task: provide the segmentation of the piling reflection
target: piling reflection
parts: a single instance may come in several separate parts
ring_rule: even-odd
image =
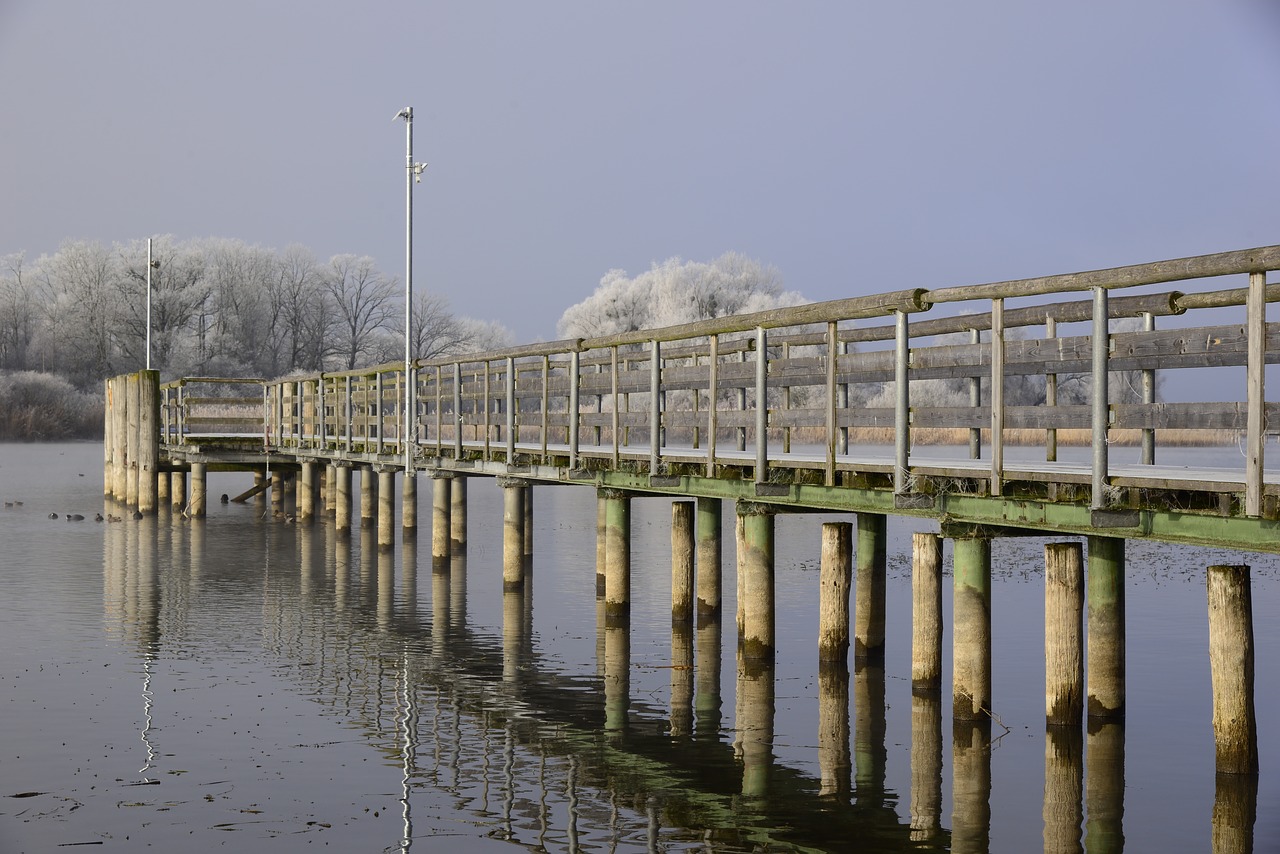
[[[942,723],[941,700],[938,694],[913,694],[911,713],[911,748],[910,837],[913,842],[931,842],[940,835],[942,810]]]
[[[773,762],[773,747],[775,716],[775,668],[772,659],[746,658],[739,649],[738,658],[735,751],[742,763],[742,794],[748,798],[763,798],[770,793],[770,781]]]
[[[1117,854],[1124,849],[1123,821],[1125,774],[1124,770],[1125,732],[1123,723],[1097,723],[1094,718],[1089,720],[1085,757],[1085,800],[1086,804],[1085,849],[1090,854]]]
[[[1254,849],[1254,827],[1257,817],[1258,776],[1251,774],[1216,774],[1215,799],[1212,812],[1211,847],[1213,854],[1251,854]]]
[[[990,719],[975,720],[953,719],[953,739],[952,746],[953,764],[952,793],[953,801],[951,834],[952,851],[961,854],[989,851],[990,836],[991,752],[991,728]]]
[[[506,683],[518,684],[520,673],[526,662],[526,650],[529,638],[529,628],[527,618],[526,596],[523,590],[507,589],[503,591],[503,621],[502,625],[503,641],[503,678]]]
[[[670,704],[669,734],[674,738],[683,738],[691,736],[693,731],[694,667],[694,637],[691,623],[673,624],[671,636]]]
[[[696,736],[700,739],[719,740],[722,718],[721,678],[722,652],[722,635],[720,619],[708,619],[700,622],[696,630],[695,704],[696,720],[694,725]]]
[[[1082,729],[1078,726],[1059,727],[1051,726],[1046,728],[1045,743],[1045,775],[1043,809],[1043,826],[1044,854],[1078,854],[1083,851],[1082,838],[1083,805],[1082,801],[1084,744]]]
[[[605,731],[617,733],[626,730],[630,700],[630,628],[611,625],[607,625],[604,630],[603,678],[604,682]]]
[[[887,726],[885,703],[885,675],[883,665],[867,663],[855,667],[854,682],[855,723],[854,728],[855,793],[859,803],[874,807],[883,805],[885,798],[885,779],[887,760],[885,741]]]
[[[821,782],[819,791],[820,795],[847,799],[851,792],[852,761],[850,747],[849,692],[849,672],[845,660],[820,662],[818,677],[818,756]]]

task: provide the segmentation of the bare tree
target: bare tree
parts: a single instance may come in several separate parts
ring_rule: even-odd
[[[373,259],[367,256],[337,255],[331,259],[322,277],[322,284],[334,313],[332,320],[332,352],[341,359],[347,369],[354,368],[375,342],[375,333],[388,329],[393,322],[397,279],[383,275],[376,269]]]

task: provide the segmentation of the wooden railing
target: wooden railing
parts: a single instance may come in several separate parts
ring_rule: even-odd
[[[624,459],[659,476],[672,461],[702,461],[710,477],[724,464],[750,465],[759,484],[799,445],[816,455],[827,486],[834,483],[856,428],[891,427],[894,444],[892,471],[895,493],[910,494],[912,434],[937,428],[968,431],[970,457],[979,457],[984,433],[988,438],[990,494],[1002,494],[1006,430],[1020,428],[1042,431],[1046,459],[1056,459],[1059,429],[1090,430],[1093,507],[1106,503],[1109,431],[1125,427],[1142,431],[1142,462],[1154,463],[1156,430],[1184,428],[1237,431],[1245,437],[1246,514],[1259,516],[1262,494],[1263,438],[1278,408],[1264,398],[1264,364],[1280,360],[1280,325],[1266,322],[1265,303],[1280,300],[1280,284],[1266,284],[1266,272],[1280,268],[1280,245],[1107,270],[963,287],[918,288],[594,338],[559,341],[413,363],[407,382],[403,362],[271,381],[188,378],[164,386],[164,441],[180,443],[203,431],[260,434],[265,448],[370,455],[426,467],[470,455],[513,464],[532,457],[578,469],[590,458],[618,467]],[[1240,399],[1176,404],[1156,400],[1156,375],[1169,385],[1193,381],[1192,368],[1241,366]],[[966,406],[913,405],[912,388],[927,380],[956,380],[968,389]],[[1026,376],[1043,378],[1043,396],[1034,406],[1005,404],[1006,383]],[[1088,381],[1089,395],[1083,403],[1056,403],[1066,379]],[[893,389],[892,406],[867,407],[868,390]],[[1113,400],[1110,380],[1123,371],[1134,390]],[[1153,288],[1174,281],[1197,286],[1184,292]],[[1114,320],[1134,317],[1133,329],[1112,330]],[[240,397],[228,390],[248,385],[259,390]],[[1186,315],[1158,330],[1157,318]]]

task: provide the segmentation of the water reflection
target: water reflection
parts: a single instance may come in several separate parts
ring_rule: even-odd
[[[330,714],[341,716],[368,749],[398,770],[401,851],[430,832],[431,804],[446,798],[466,819],[518,844],[562,850],[695,847],[736,851],[804,846],[817,850],[841,850],[849,839],[867,840],[869,850],[987,851],[991,838],[991,724],[960,722],[952,728],[950,830],[944,828],[942,703],[937,696],[911,696],[910,808],[902,809],[889,785],[885,669],[817,666],[816,776],[786,764],[787,745],[776,743],[778,675],[772,663],[737,658],[731,735],[725,734],[721,691],[722,625],[717,621],[671,629],[669,670],[655,687],[632,662],[633,634],[646,628],[607,624],[598,599],[596,672],[565,672],[563,657],[547,656],[535,632],[532,573],[524,589],[503,592],[499,632],[469,623],[466,555],[432,564],[430,590],[419,591],[417,550],[378,551],[372,528],[344,538],[323,521],[305,528],[256,519],[231,538],[213,534],[213,525],[176,517],[103,527],[103,601],[109,635],[131,643],[141,664],[139,729],[146,752],[139,774],[157,774],[156,703],[171,701],[154,684],[168,644],[217,644],[246,629],[283,674]],[[1045,852],[1123,851],[1124,728],[1110,723],[1089,732],[1049,730],[1045,735],[1043,831]],[[1250,851],[1257,800],[1257,778],[1219,778],[1213,810],[1213,851]],[[213,612],[218,626],[198,617]]]

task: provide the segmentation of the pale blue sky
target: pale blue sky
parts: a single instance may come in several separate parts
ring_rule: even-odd
[[[322,258],[341,252],[372,255],[386,273],[404,275],[404,128],[391,117],[406,104],[415,107],[415,159],[431,164],[415,194],[415,286],[444,294],[458,313],[501,321],[523,340],[555,337],[555,320],[615,266],[636,273],[671,255],[704,261],[734,249],[778,267],[787,287],[815,299],[1058,273],[1280,242],[1280,15],[1269,0],[1143,0],[1060,3],[998,2],[792,3],[734,2],[228,2],[0,0],[0,254],[24,249],[32,259],[71,237],[126,241],[154,234],[234,237],[274,248],[301,242]]]

